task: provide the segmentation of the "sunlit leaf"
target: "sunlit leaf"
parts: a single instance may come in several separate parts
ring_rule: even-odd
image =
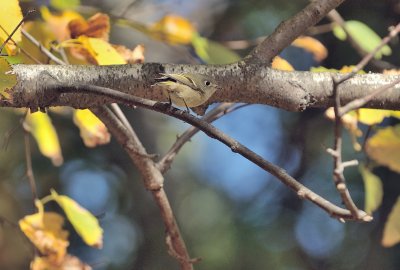
[[[113,45],[114,49],[122,56],[127,63],[132,64],[144,63],[145,58],[144,53],[146,48],[142,45],[137,45],[133,50],[129,49],[124,46],[120,45]]]
[[[365,192],[365,211],[369,214],[371,214],[381,205],[383,196],[383,188],[382,183],[380,178],[374,174],[367,168],[363,165],[359,165],[359,170],[362,176],[364,182]]]
[[[327,57],[328,53],[327,49],[326,48],[321,42],[314,38],[306,36],[303,36],[298,38],[290,45],[302,48],[307,51],[311,53],[314,57],[315,60],[320,62],[321,61]]]
[[[381,42],[381,38],[370,28],[365,24],[359,21],[348,21],[344,24],[347,30],[351,36],[360,46],[365,52],[372,52]],[[334,26],[333,32],[336,37],[341,40],[346,40],[346,34],[343,29],[339,26]],[[376,53],[375,58],[380,59],[384,55],[389,55],[392,53],[391,48],[386,44],[381,50]]]
[[[1,9],[4,11],[0,17],[0,45],[4,44],[3,43],[14,30],[17,26],[23,19],[22,13],[20,8],[18,0],[8,0],[6,1],[2,1],[1,5]],[[21,31],[19,27],[12,37],[12,41],[8,41],[5,47],[7,55],[15,55],[19,52],[13,41],[19,44],[22,38]]]
[[[69,9],[73,9],[80,5],[80,0],[50,0],[50,4],[53,8],[61,10]]]
[[[79,260],[79,258],[67,254],[61,262],[55,263],[48,257],[44,256],[41,257],[37,256],[34,259],[31,263],[30,270],[91,270],[92,268],[88,265]]]
[[[85,243],[93,247],[102,248],[102,241],[103,231],[96,217],[92,215],[89,211],[80,206],[80,205],[70,198],[64,195],[59,195],[52,189],[51,194],[52,198],[59,204],[66,214],[68,219],[71,223],[78,234],[81,236]]]
[[[79,127],[80,131],[80,135],[84,142],[87,147],[95,147],[95,146],[109,143],[111,136],[106,127],[90,110],[86,109],[82,110],[74,110],[74,123]]]
[[[388,220],[386,221],[383,233],[382,241],[381,242],[384,247],[391,247],[400,242],[400,197],[399,197],[393,207],[388,217]]]
[[[38,199],[35,203],[38,210],[38,213],[26,216],[18,222],[22,231],[42,254],[48,256],[51,261],[57,263],[63,260],[66,254],[67,248],[69,244],[67,240],[68,232],[62,229],[64,218],[58,214],[53,212],[44,212],[43,205]]]
[[[11,67],[7,61],[4,58],[0,57],[0,100],[5,98],[6,99],[10,98],[10,96],[8,92],[17,82],[17,80],[16,75],[10,74],[8,73],[11,71]]]
[[[387,110],[370,109],[366,108],[362,108],[358,110],[357,111],[358,117],[358,121],[359,121],[364,124],[369,125],[373,125],[378,124],[382,122],[384,118],[392,116],[391,115],[391,111]]]
[[[154,38],[168,42],[174,44],[190,44],[194,35],[197,33],[195,27],[191,23],[191,22],[182,17],[175,15],[166,15],[159,21],[154,24],[147,29],[150,31],[150,35]]]
[[[84,36],[80,36],[76,39],[73,39],[65,41],[60,45],[71,48],[80,49],[76,53],[85,58],[88,62],[99,65],[111,65],[126,64],[125,59],[114,49],[112,45],[105,41],[101,39],[95,38],[91,38]]]
[[[366,151],[369,157],[370,157],[378,163],[387,166],[391,169],[397,172],[400,172],[400,124],[395,126],[385,127],[377,132],[371,137],[368,140],[366,144]]]
[[[233,51],[226,47],[216,42],[207,39],[198,35],[195,35],[192,40],[192,44],[194,48],[196,53],[205,63],[210,64],[226,64],[235,62],[240,60],[240,56]]]
[[[36,112],[34,113],[27,114],[26,118],[24,122],[24,127],[32,134],[36,141],[38,145],[40,152],[45,156],[51,159],[52,163],[56,166],[60,166],[63,162],[63,158],[62,155],[58,137],[55,129],[48,114],[40,112]]]
[[[277,56],[273,59],[272,64],[272,68],[280,70],[293,71],[294,69],[292,65],[289,62],[282,58],[278,56]]]
[[[340,70],[336,69],[328,68],[321,66],[317,67],[311,67],[310,70],[312,72],[331,72],[344,73],[348,73],[352,72],[355,67],[356,66],[343,66]],[[361,70],[356,74],[365,74],[365,71]]]

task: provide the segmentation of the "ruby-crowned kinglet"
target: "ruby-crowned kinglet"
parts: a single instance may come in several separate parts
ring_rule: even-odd
[[[162,77],[155,79],[158,81],[154,84],[161,87],[165,96],[171,101],[178,106],[183,107],[196,107],[201,105],[207,101],[215,92],[219,87],[211,81],[207,76],[199,74],[190,74],[186,73],[174,74],[168,74],[160,73]]]

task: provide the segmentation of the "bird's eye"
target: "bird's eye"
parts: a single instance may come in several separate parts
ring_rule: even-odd
[[[211,84],[211,82],[210,81],[206,81],[204,82],[206,86],[210,86]]]

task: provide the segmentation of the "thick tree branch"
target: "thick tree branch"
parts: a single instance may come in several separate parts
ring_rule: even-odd
[[[298,37],[302,34],[310,27],[319,22],[328,12],[341,4],[345,0],[313,0],[307,7],[279,25],[272,34],[256,47],[250,55],[246,57],[246,62],[255,63],[265,63],[269,64],[275,56],[279,54],[282,50],[288,46]]]
[[[288,72],[271,69],[265,66],[250,64],[244,66],[240,63],[225,65],[179,65],[150,63],[146,64],[111,66],[76,66],[68,65],[64,66],[50,65],[13,65],[13,73],[17,75],[17,85],[11,90],[12,102],[6,101],[0,101],[0,106],[15,107],[28,107],[33,109],[50,106],[68,106],[83,108],[111,103],[112,99],[79,94],[65,94],[61,95],[45,90],[56,81],[60,84],[70,86],[87,84],[112,88],[135,96],[158,101],[167,101],[159,88],[151,86],[159,75],[160,72],[175,73],[180,72],[209,74],[221,88],[208,102],[237,102],[255,104],[265,104],[291,111],[302,111],[310,107],[327,108],[333,106],[334,102],[332,94],[332,77],[339,80],[344,75],[332,73]],[[376,74],[357,75],[340,85],[340,102],[344,105],[355,99],[364,97],[378,88],[396,81],[399,76]],[[390,109],[400,109],[400,85],[396,84],[392,89],[374,97],[364,106],[369,108]]]

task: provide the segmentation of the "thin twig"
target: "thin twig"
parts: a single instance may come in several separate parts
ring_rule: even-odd
[[[33,198],[33,205],[35,205],[35,200],[39,199],[38,198],[37,193],[36,183],[33,171],[32,162],[32,158],[30,146],[30,140],[29,136],[30,136],[28,131],[24,129],[25,152],[26,166],[26,175],[28,179],[30,186]]]
[[[400,23],[397,26],[392,28],[390,32],[373,51],[365,55],[361,61],[356,65],[352,72],[338,79],[333,78],[333,86],[334,108],[335,117],[334,134],[334,149],[329,151],[333,158],[334,164],[333,178],[337,189],[345,205],[352,213],[354,217],[358,218],[359,210],[351,198],[349,190],[347,189],[346,182],[344,175],[344,167],[356,165],[354,161],[342,162],[342,116],[351,110],[356,109],[367,103],[369,101],[375,96],[389,89],[399,83],[400,83],[400,79],[399,79],[392,83],[377,89],[367,96],[355,100],[342,107],[340,101],[339,85],[346,81],[354,76],[358,72],[365,67],[378,51],[400,32]]]
[[[133,105],[143,107],[148,109],[166,114],[186,122],[197,127],[210,137],[218,140],[230,148],[233,152],[238,153],[258,166],[278,178],[283,183],[292,189],[302,198],[309,200],[333,216],[338,218],[347,219],[356,219],[366,221],[372,220],[372,217],[360,209],[358,215],[354,216],[349,210],[341,208],[333,204],[312,191],[300,183],[288,174],[281,168],[271,163],[227,135],[223,133],[210,124],[186,112],[170,106],[166,104],[140,98],[108,88],[94,85],[81,85],[69,86],[61,84],[49,85],[49,90],[51,89],[60,93],[90,93],[98,95],[105,96],[128,105]]]
[[[334,133],[334,148],[332,152],[334,170],[333,171],[333,178],[337,189],[347,209],[349,209],[355,219],[359,219],[359,210],[352,199],[349,191],[346,185],[346,181],[344,175],[344,168],[342,160],[342,119],[339,114],[339,110],[341,106],[340,101],[340,96],[338,87],[340,83],[336,82],[333,78],[333,85],[334,107],[335,116]]]
[[[327,14],[327,18],[328,18],[333,22],[339,25],[343,30],[346,34],[346,37],[350,44],[362,58],[366,58],[364,57],[369,53],[365,51],[348,30],[346,26],[346,22],[345,21],[338,12],[334,9]],[[396,66],[385,61],[375,59],[374,56],[386,43],[385,44],[373,53],[371,59],[366,63],[371,63],[376,68],[380,70],[387,69],[394,69],[397,67]]]
[[[157,166],[162,173],[166,172],[169,168],[175,157],[183,146],[186,143],[200,130],[194,126],[192,126],[185,131],[185,132],[180,135],[176,141],[162,158],[158,161]],[[210,123],[221,117],[242,107],[249,104],[246,104],[234,107],[234,103],[222,103],[202,117],[202,120],[206,121]]]
[[[31,35],[26,31],[23,29],[21,29],[21,33],[33,44],[38,47],[39,50],[48,57],[56,63],[60,65],[65,65],[66,63],[57,57],[46,48],[37,40]]]
[[[13,38],[12,37],[21,26],[25,20],[31,13],[35,12],[35,10],[29,10],[27,13],[21,20],[18,24],[9,35],[3,27],[2,30],[9,36],[7,38],[0,47],[0,54],[8,42],[9,41]],[[14,41],[12,42],[15,44],[17,44]]]
[[[372,51],[364,56],[360,62],[353,68],[352,72],[348,73],[344,76],[340,78],[337,82],[339,84],[351,78],[366,66],[374,57],[376,53],[380,50],[396,36],[400,31],[400,23],[393,27],[391,28],[389,33],[386,37],[382,39],[379,45]]]

